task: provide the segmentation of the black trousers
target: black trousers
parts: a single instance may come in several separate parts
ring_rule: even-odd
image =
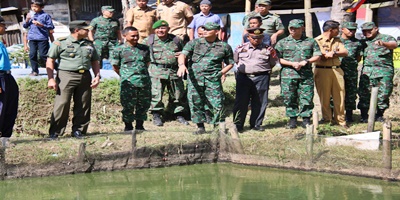
[[[248,109],[248,106],[251,98],[251,103],[250,128],[261,126],[264,119],[265,113],[266,108],[268,103],[268,95],[270,79],[270,74],[260,75],[252,77],[248,77],[247,75],[242,73],[238,73],[236,77],[236,93],[235,102],[233,110],[233,119],[235,124],[239,129],[243,128]]]
[[[46,62],[48,51],[50,46],[48,40],[31,40],[30,42],[29,40],[29,45],[30,51],[29,56],[31,64],[32,72],[34,72],[39,73],[38,52],[39,52],[40,59]]]
[[[0,127],[1,137],[11,137],[13,129],[17,115],[18,109],[19,93],[19,89],[17,84],[14,78],[11,74],[7,74],[0,72],[0,86],[1,90],[0,97]]]

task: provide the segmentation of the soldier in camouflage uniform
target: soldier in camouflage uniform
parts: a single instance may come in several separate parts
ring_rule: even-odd
[[[345,90],[345,98],[346,122],[353,122],[353,112],[356,108],[357,89],[358,75],[358,63],[361,59],[362,48],[361,43],[358,39],[355,38],[355,34],[357,29],[357,23],[353,22],[344,22],[342,25],[342,31],[341,40],[345,47],[348,51],[348,57],[341,57],[341,64],[340,66],[344,72]]]
[[[310,123],[310,119],[312,115],[312,111],[314,106],[313,102],[314,92],[314,85],[313,74],[311,66],[311,63],[317,61],[322,54],[318,45],[314,39],[303,36],[304,26],[304,20],[294,19],[289,22],[289,36],[279,41],[275,48],[280,58],[280,62],[282,67],[280,75],[281,77],[281,91],[286,109],[286,116],[291,117],[287,128],[292,129],[297,128],[297,117],[299,116],[303,118],[302,126],[305,127]]]
[[[257,13],[253,16],[260,16],[262,19],[262,23],[261,28],[265,28],[265,33],[269,34],[271,38],[271,43],[274,47],[278,39],[278,36],[284,34],[284,27],[281,20],[280,16],[275,14],[270,13],[269,11],[271,8],[271,0],[257,0],[256,3],[258,13]],[[245,28],[248,28],[248,21],[246,21]]]
[[[159,20],[153,24],[152,28],[155,30],[155,34],[152,34],[143,41],[143,43],[148,45],[150,49],[151,65],[150,63],[149,69],[152,85],[152,98],[150,111],[153,113],[153,123],[158,126],[164,125],[160,117],[160,116],[164,109],[164,105],[162,99],[165,87],[167,88],[169,95],[169,102],[173,104],[174,113],[178,121],[183,124],[188,125],[188,122],[184,119],[183,114],[184,108],[183,104],[184,90],[184,84],[182,78],[177,76],[178,65],[177,64],[177,58],[182,50],[183,46],[182,40],[172,34],[168,34],[169,28],[168,23],[164,20]]]
[[[215,125],[225,120],[223,104],[224,106],[224,96],[221,79],[222,75],[226,74],[233,66],[233,53],[231,47],[225,42],[218,40],[217,35],[221,27],[215,23],[209,22],[204,25],[204,38],[197,38],[187,43],[184,48],[178,59],[179,67],[177,74],[181,77],[186,73],[188,73],[188,98],[192,121],[197,124],[198,128],[193,134],[201,134],[205,133],[204,122],[206,121],[205,114],[205,105],[207,105],[212,112],[212,119],[210,123]],[[190,65],[186,68],[185,64],[186,58],[189,58]],[[221,62],[225,62],[226,66],[222,68]]]
[[[370,101],[371,87],[379,87],[376,118],[377,121],[384,121],[383,115],[385,110],[389,107],[389,98],[392,92],[393,88],[394,67],[393,64],[393,49],[397,48],[397,43],[394,37],[384,34],[379,33],[378,27],[372,22],[365,22],[362,26],[363,35],[367,38],[362,41],[364,50],[363,51],[364,60],[359,85],[359,94],[360,100],[357,107],[361,110],[361,122],[368,122],[368,112]]]
[[[111,63],[115,72],[120,75],[120,100],[123,108],[122,113],[123,122],[125,123],[125,127],[124,131],[129,131],[133,130],[132,122],[136,119],[136,130],[144,130],[143,123],[147,118],[147,112],[150,106],[151,98],[151,80],[148,71],[148,67],[150,63],[150,52],[148,46],[142,44],[138,44],[139,36],[138,30],[133,27],[128,27],[123,30],[123,34],[126,40],[126,43],[116,47],[112,54]]]
[[[113,14],[115,10],[110,6],[102,6],[102,15],[93,19],[90,24],[94,28],[89,33],[89,40],[94,41],[94,45],[100,57],[100,66],[102,69],[102,60],[109,58],[112,51],[116,46],[122,42],[120,27],[119,21],[113,18]]]

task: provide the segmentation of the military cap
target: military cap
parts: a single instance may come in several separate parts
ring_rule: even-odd
[[[342,24],[342,28],[353,29],[357,29],[357,25],[358,27],[357,23],[353,22],[343,22]]]
[[[152,27],[154,29],[158,28],[162,26],[167,26],[168,28],[169,25],[167,21],[163,20],[159,20],[155,22]]]
[[[211,5],[211,2],[208,0],[202,0],[199,5]]]
[[[257,39],[258,38],[264,36],[263,33],[265,30],[264,28],[259,28],[260,27],[256,28],[249,28],[245,30],[254,37],[255,35]]]
[[[74,21],[71,21],[69,25],[70,28],[83,29],[91,30],[93,27],[87,24],[86,21],[82,20],[78,20]]]
[[[102,6],[101,9],[103,11],[107,10],[106,11],[114,12],[116,10],[111,6]]]
[[[209,30],[218,30],[220,29],[220,25],[216,23],[212,22],[208,22],[204,25],[204,29]]]
[[[289,26],[287,27],[291,28],[289,27],[298,28],[304,27],[304,21],[300,19],[294,19],[289,22]]]
[[[271,5],[271,0],[257,0],[255,4],[258,5],[262,4],[263,5]]]
[[[375,27],[376,27],[375,23],[373,22],[364,22],[366,23],[362,24],[361,28],[363,29],[361,30],[370,30],[374,28]]]

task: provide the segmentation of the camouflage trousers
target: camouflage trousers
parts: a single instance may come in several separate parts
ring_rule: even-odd
[[[378,87],[378,93],[377,108],[380,109],[385,109],[389,108],[389,98],[392,92],[393,88],[393,74],[387,74],[386,76],[374,78],[370,78],[367,74],[362,74],[360,78],[359,89],[359,96],[360,100],[358,104],[358,109],[367,109],[369,108],[371,92],[371,88],[374,87]]]
[[[183,103],[183,98],[185,93],[184,88],[184,84],[182,79],[162,79],[158,77],[151,77],[151,84],[152,82],[151,91],[152,97],[151,102],[151,106],[150,111],[163,111],[164,109],[164,103],[162,102],[162,98],[165,89],[166,87],[169,95],[169,102],[174,104],[173,105],[174,113],[178,113],[183,112],[184,108]]]
[[[100,58],[100,68],[102,68],[102,60],[104,59],[108,59],[111,57],[110,55],[114,49],[117,45],[117,42],[113,42],[101,40],[95,39],[93,44]]]
[[[224,105],[224,101],[225,97],[224,95],[221,81],[219,79],[215,81],[211,81],[205,78],[203,80],[198,80],[194,78],[188,78],[187,92],[187,96],[191,113],[191,119],[193,123],[202,123],[206,122],[206,118],[205,114],[207,106],[211,114],[211,119],[210,124],[217,124],[225,121]],[[205,84],[199,84],[200,81]]]
[[[150,84],[147,84],[143,87],[136,87],[128,81],[122,81],[120,89],[120,101],[123,108],[122,111],[122,116],[123,122],[131,123],[135,120],[147,120],[147,112],[150,106],[151,98],[151,88]]]
[[[283,102],[286,108],[286,116],[289,117],[312,117],[312,111],[314,107],[313,101],[314,93],[314,82],[313,77],[310,77],[306,79],[301,79],[281,78],[281,94],[283,98]]]
[[[358,79],[357,74],[352,74],[350,75],[346,74],[344,75],[345,89],[345,110],[355,110],[356,108],[356,102],[358,90],[357,89],[357,83]],[[333,105],[333,103],[330,104]]]

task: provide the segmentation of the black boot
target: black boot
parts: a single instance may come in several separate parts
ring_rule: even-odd
[[[286,128],[290,129],[294,129],[297,128],[297,117],[291,117],[288,124]]]
[[[131,122],[130,123],[126,122],[125,123],[124,121],[125,125],[124,131],[132,131],[133,130],[133,126]]]
[[[303,117],[302,126],[304,128],[308,127],[306,126],[308,125],[312,124],[311,123],[310,117]]]
[[[157,126],[163,126],[163,122],[162,121],[159,113],[154,112],[153,115],[153,124]]]
[[[204,125],[204,123],[199,123],[197,124],[198,128],[195,132],[193,132],[194,135],[198,135],[206,133]]]
[[[145,129],[143,125],[144,121],[142,120],[136,120],[136,128],[135,126],[136,130],[142,131],[145,131]]]
[[[368,109],[360,109],[361,113],[361,116],[360,123],[368,123]]]
[[[346,110],[346,117],[345,115],[346,119],[346,122],[354,122],[353,119],[353,111],[351,110]]]
[[[178,122],[185,125],[189,125],[188,121],[186,121],[186,119],[180,114],[179,116],[178,114],[176,118]]]
[[[380,122],[384,122],[385,120],[383,117],[385,110],[386,109],[378,109],[375,117],[375,120]]]

